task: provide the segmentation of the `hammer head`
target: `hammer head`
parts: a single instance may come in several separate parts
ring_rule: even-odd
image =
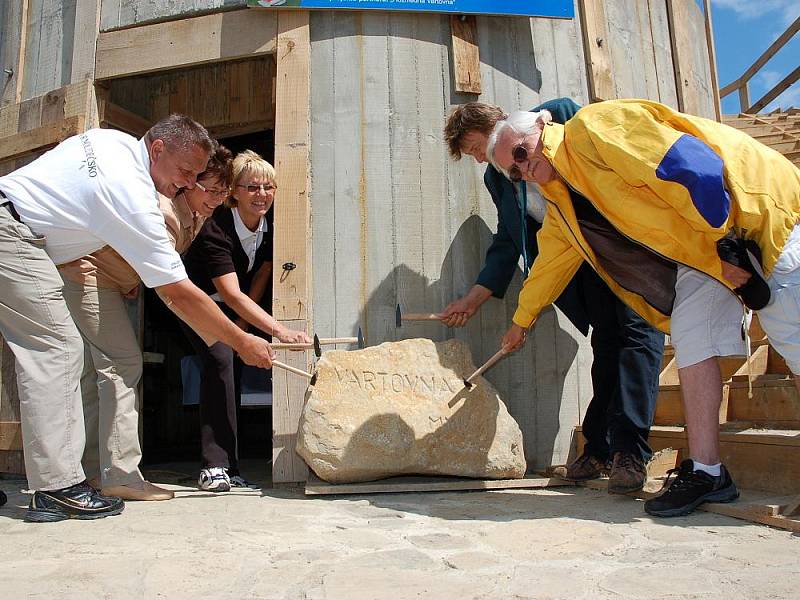
[[[363,334],[361,327],[359,327],[358,332],[358,348],[360,349],[364,349],[365,347],[365,342]]]
[[[316,357],[321,357],[322,353],[321,346],[319,338],[317,334],[315,334],[313,340],[313,349]]]
[[[402,320],[401,311],[399,303],[398,303],[396,307],[396,311],[395,315],[396,319],[396,327],[398,328],[402,326]]]

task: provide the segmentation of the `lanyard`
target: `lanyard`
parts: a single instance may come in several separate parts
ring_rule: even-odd
[[[518,207],[520,211],[521,230],[523,269],[525,278],[528,278],[529,270],[527,251],[527,191],[525,182],[522,180],[519,184],[521,192],[521,202],[518,198]],[[515,193],[515,198],[517,197],[516,190],[516,185],[512,183]]]

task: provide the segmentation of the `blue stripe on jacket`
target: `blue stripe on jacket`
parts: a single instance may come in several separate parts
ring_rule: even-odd
[[[695,207],[703,218],[713,227],[718,228],[726,222],[730,211],[730,197],[724,186],[722,159],[704,142],[693,136],[684,133],[669,149],[656,170],[656,174],[660,179],[677,183],[684,186],[688,190]]]

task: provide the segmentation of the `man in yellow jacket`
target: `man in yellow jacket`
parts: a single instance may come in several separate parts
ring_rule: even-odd
[[[672,335],[682,388],[691,458],[683,462],[675,480],[662,495],[645,503],[646,512],[659,516],[676,516],[691,513],[702,501],[729,502],[738,498],[737,488],[720,460],[718,418],[723,386],[716,357],[745,353],[742,337],[743,303],[759,312],[759,319],[773,346],[784,356],[800,389],[800,232],[800,172],[786,158],[735,129],[645,100],[614,100],[585,107],[563,126],[551,122],[548,113],[515,113],[493,131],[487,152],[493,164],[512,179],[536,182],[547,200],[547,216],[538,237],[540,253],[520,294],[519,305],[502,345],[508,349],[520,348],[541,310],[555,300],[585,260],[623,301],[651,323]]]

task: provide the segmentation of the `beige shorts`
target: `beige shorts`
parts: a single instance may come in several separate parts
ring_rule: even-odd
[[[671,339],[678,368],[689,367],[711,357],[745,355],[746,349],[743,332],[744,313],[742,304],[733,292],[714,279],[696,270],[679,265],[675,289],[676,295],[671,321]]]

